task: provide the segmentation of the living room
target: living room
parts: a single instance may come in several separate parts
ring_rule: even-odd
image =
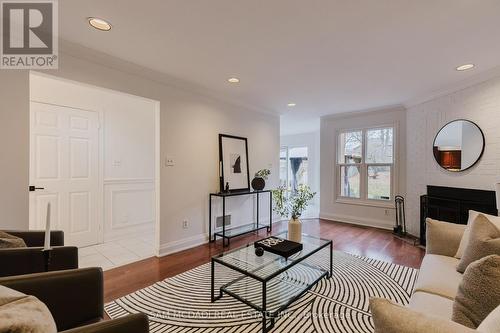
[[[434,3],[402,1],[255,1],[89,1],[44,1],[32,8],[32,2],[2,1],[2,59],[0,71],[1,220],[0,225],[0,332],[161,332],[180,331],[259,332],[500,332],[500,218],[500,155],[499,146],[500,70],[499,21],[500,2],[443,1]]]

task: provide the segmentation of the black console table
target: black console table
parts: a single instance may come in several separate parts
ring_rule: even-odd
[[[261,191],[242,191],[210,193],[209,198],[209,238],[210,242],[215,242],[217,235],[223,239],[223,246],[227,246],[228,246],[231,238],[266,228],[268,232],[272,232],[272,192],[269,190],[263,190]],[[243,196],[245,195],[255,195],[257,199],[256,208],[256,221],[253,223],[230,228],[226,228],[225,218],[226,220],[226,197]],[[212,197],[218,197],[222,198],[222,231],[214,232],[212,233]],[[269,193],[269,200],[270,204],[269,215],[269,225],[259,224],[259,204],[260,194],[264,193]],[[226,244],[226,238],[227,240],[227,245]]]

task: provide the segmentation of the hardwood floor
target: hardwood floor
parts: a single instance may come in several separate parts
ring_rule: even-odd
[[[353,225],[318,219],[304,220],[303,232],[324,238],[334,240],[334,249],[350,253],[369,257],[419,269],[425,250],[409,244],[395,237],[388,231],[367,227]],[[160,258],[154,257],[104,272],[104,286],[105,302],[107,302],[150,285],[156,282],[183,272],[210,261],[211,257],[223,251],[221,240],[216,243],[206,244],[197,247]],[[251,234],[232,239],[230,248],[235,248],[264,237],[267,233],[264,229],[257,234]],[[273,234],[286,230],[286,222],[281,222],[273,225]]]

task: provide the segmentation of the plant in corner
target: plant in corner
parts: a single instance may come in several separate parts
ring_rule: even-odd
[[[310,202],[317,193],[312,191],[308,185],[300,184],[296,191],[291,191],[282,186],[272,191],[274,204],[274,211],[282,217],[290,219],[288,227],[288,238],[292,241],[301,242],[302,228],[302,224],[299,218],[307,208]]]
[[[262,169],[255,173],[255,176],[251,184],[253,189],[257,191],[262,191],[265,187],[265,182],[268,178],[268,177],[271,173],[272,172],[268,169]]]

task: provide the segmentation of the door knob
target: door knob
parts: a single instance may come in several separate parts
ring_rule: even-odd
[[[29,191],[42,190],[45,188],[41,187],[29,186]]]

